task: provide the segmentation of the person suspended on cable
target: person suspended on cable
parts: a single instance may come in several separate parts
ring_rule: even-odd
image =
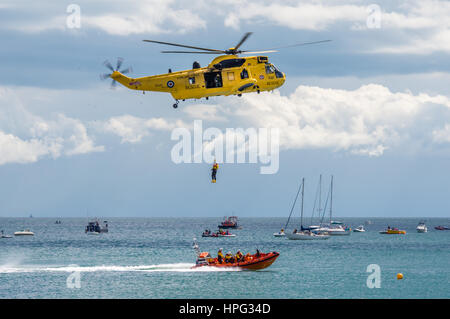
[[[216,183],[216,176],[219,166],[215,159],[214,162],[212,169],[211,168],[212,173],[211,178],[212,176],[212,183]]]

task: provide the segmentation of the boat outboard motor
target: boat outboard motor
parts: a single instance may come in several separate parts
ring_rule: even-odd
[[[196,69],[201,68],[200,63],[198,61],[194,61],[193,64],[193,69]]]

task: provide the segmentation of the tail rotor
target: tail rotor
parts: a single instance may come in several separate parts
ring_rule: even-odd
[[[105,73],[99,75],[101,80],[106,80],[107,78],[111,78],[114,72],[118,72],[122,74],[127,74],[132,72],[132,68],[131,66],[125,69],[121,70],[119,70],[123,63],[124,59],[120,57],[119,57],[116,64],[116,68],[113,67],[111,63],[107,60],[103,62],[103,65],[111,71],[113,72],[109,73]],[[117,84],[117,81],[113,78],[112,77],[111,85],[111,89],[115,88]]]

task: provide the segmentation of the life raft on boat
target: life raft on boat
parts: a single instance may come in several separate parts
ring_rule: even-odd
[[[208,252],[203,252],[199,254],[196,263],[197,264],[191,268],[206,267],[231,268],[236,268],[250,270],[258,270],[266,268],[270,266],[278,257],[279,253],[274,251],[274,252],[254,254],[252,255],[248,254],[244,256],[242,261],[237,262],[233,263],[224,263],[226,262],[219,263],[218,258],[212,258]]]

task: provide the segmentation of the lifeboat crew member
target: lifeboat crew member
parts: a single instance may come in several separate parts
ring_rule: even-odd
[[[232,256],[231,252],[228,252],[225,256],[225,262],[227,263],[231,263]]]
[[[218,252],[218,261],[219,263],[223,263],[224,259],[224,256],[222,252],[222,248],[220,248]]]
[[[236,262],[238,262],[242,261],[243,257],[243,255],[239,249],[236,254]]]

